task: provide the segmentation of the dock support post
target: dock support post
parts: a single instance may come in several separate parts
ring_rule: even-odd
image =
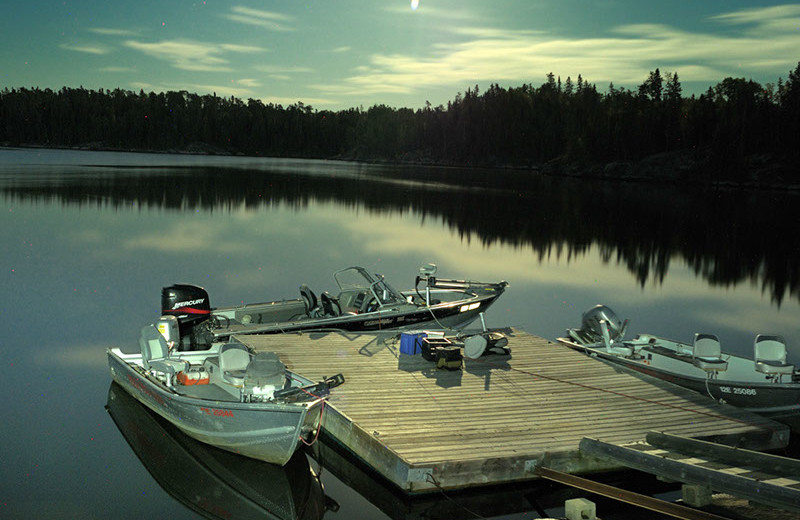
[[[701,484],[682,484],[682,498],[685,503],[693,507],[703,507],[712,504],[712,491],[709,486]]]
[[[596,504],[588,499],[582,498],[565,500],[565,516],[567,520],[596,520]]]

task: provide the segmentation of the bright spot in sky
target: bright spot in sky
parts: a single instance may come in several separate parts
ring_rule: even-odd
[[[416,10],[418,8],[419,2],[418,0],[411,0],[411,8],[412,10]]]

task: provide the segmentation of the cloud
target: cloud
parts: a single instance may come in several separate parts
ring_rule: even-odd
[[[306,73],[313,72],[313,69],[303,66],[286,66],[264,65],[259,65],[254,67],[255,70],[268,73],[277,74],[283,74]]]
[[[97,34],[111,36],[133,36],[137,34],[135,31],[122,29],[106,28],[97,27],[93,28],[88,28],[87,31]]]
[[[770,25],[777,21],[794,19],[795,23],[800,14],[800,5],[794,4],[783,5],[759,8],[750,8],[714,16],[710,19],[732,24],[752,24],[761,25],[765,24]]]
[[[405,53],[373,54],[338,85],[321,84],[311,85],[318,91],[337,95],[408,94],[435,87],[467,86],[480,81],[513,82],[540,77],[551,71],[563,77],[582,74],[584,79],[597,84],[611,82],[631,88],[639,83],[655,68],[679,72],[682,81],[717,81],[726,76],[740,76],[743,69],[753,73],[778,73],[783,69],[788,70],[796,62],[800,39],[800,6],[793,5],[759,9],[749,9],[719,15],[709,19],[709,30],[690,32],[664,24],[640,24],[617,26],[603,37],[583,38],[563,38],[546,32],[522,30],[514,31],[475,26],[460,26],[449,31],[450,39],[431,46],[427,56]],[[716,32],[720,23],[735,25],[748,24],[747,30]]]
[[[261,27],[272,31],[285,32],[294,31],[294,28],[285,24],[293,21],[294,17],[275,12],[255,9],[242,6],[235,6],[231,8],[231,12],[224,17],[230,20],[239,23]]]
[[[89,54],[98,55],[104,55],[109,53],[110,49],[102,45],[92,44],[61,44],[60,48],[67,50]]]
[[[433,19],[463,22],[473,22],[478,19],[478,15],[475,13],[466,9],[456,9],[444,7],[442,8],[436,7],[427,2],[420,2],[416,10],[411,8],[410,4],[394,4],[385,6],[384,11],[390,14],[396,15],[422,16]]]
[[[264,51],[260,47],[231,44],[220,44],[187,40],[168,40],[150,43],[131,40],[126,40],[124,46],[139,51],[154,58],[168,62],[174,67],[182,70],[211,72],[230,71],[229,62],[224,56],[228,53],[252,53]]]
[[[101,72],[122,73],[131,72],[135,72],[137,69],[131,67],[113,66],[108,66],[110,67],[105,67],[98,69]]]

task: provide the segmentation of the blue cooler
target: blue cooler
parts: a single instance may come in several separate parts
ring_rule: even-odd
[[[415,332],[411,333],[401,333],[400,344],[400,354],[415,355],[421,353],[421,340],[428,335],[423,332]]]

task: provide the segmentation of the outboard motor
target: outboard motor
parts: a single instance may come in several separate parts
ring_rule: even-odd
[[[202,287],[186,284],[176,284],[162,289],[161,303],[163,316],[176,316],[178,323],[180,342],[180,350],[193,350],[198,349],[200,345],[204,345],[208,342],[199,326],[208,321],[211,316],[211,308],[208,293]]]
[[[605,322],[609,337],[610,342],[621,341],[627,328],[628,321],[621,321],[612,309],[603,305],[597,305],[582,315],[582,322],[581,329],[575,332],[580,339],[582,343],[592,343],[604,341],[604,335],[601,321]]]

